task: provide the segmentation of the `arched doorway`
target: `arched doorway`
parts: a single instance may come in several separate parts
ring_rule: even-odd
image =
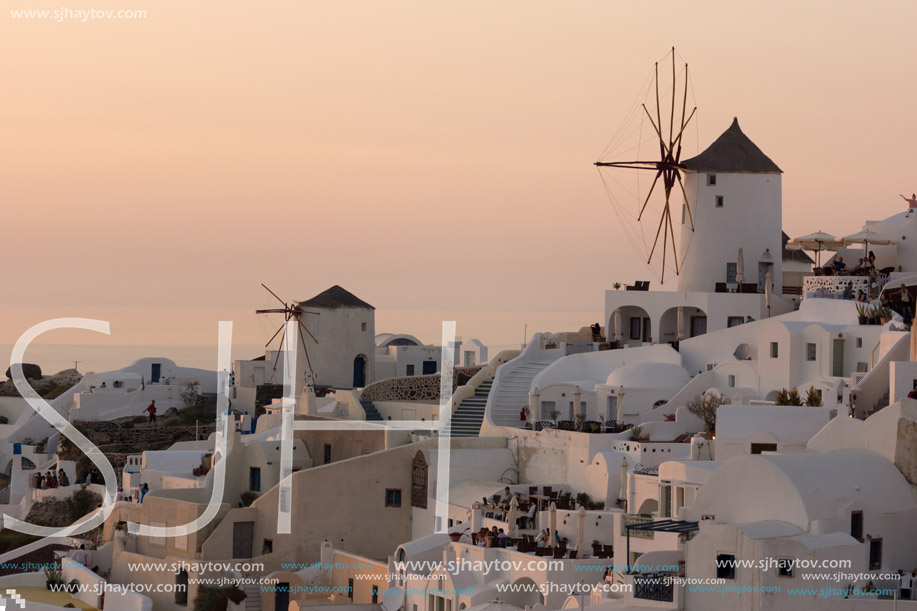
[[[646,310],[639,306],[627,305],[616,309],[609,318],[606,336],[610,341],[617,341],[619,346],[624,345],[639,345],[645,342],[653,342],[653,331],[650,316]]]
[[[680,339],[685,339],[705,334],[707,327],[707,317],[705,312],[699,308],[688,306],[672,307],[665,311],[660,319],[659,330],[659,342],[670,343]],[[679,325],[679,307],[681,311],[681,322]]]
[[[366,378],[366,367],[367,361],[365,355],[359,355],[354,359],[353,372],[353,388],[361,388],[365,386]]]

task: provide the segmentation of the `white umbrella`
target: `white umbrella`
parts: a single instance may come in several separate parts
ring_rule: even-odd
[[[768,317],[770,316],[771,304],[773,287],[772,286],[772,276],[770,271],[767,271],[765,278],[765,285],[764,289],[766,306],[768,313]]]
[[[864,244],[864,250],[868,251],[869,244],[878,245],[887,245],[896,244],[895,241],[884,238],[878,234],[868,229],[861,230],[862,231],[840,238],[840,241],[845,244]]]
[[[620,477],[620,488],[618,496],[619,500],[625,500],[627,497],[627,488],[628,468],[628,464],[625,456],[622,460],[620,467],[621,468]]]
[[[614,335],[615,341],[623,341],[623,334],[622,329],[623,323],[620,308],[614,311]]]
[[[575,386],[573,391],[574,409],[574,415],[581,413],[581,397],[582,391],[579,385]]]
[[[514,495],[511,501],[507,517],[508,527],[508,536],[512,538],[518,538],[517,525],[518,503],[517,499]]]
[[[736,266],[736,272],[735,281],[740,284],[745,282],[744,273],[744,260],[743,249],[740,247],[738,250]]]
[[[557,546],[556,535],[557,510],[556,503],[552,501],[549,510],[549,546],[553,548]]]
[[[686,324],[684,307],[679,306],[677,309],[677,340],[680,341],[685,338],[685,334]]]
[[[540,392],[539,388],[535,387],[530,393],[530,416],[533,422],[540,418],[540,401],[539,403]]]
[[[841,247],[845,244],[834,236],[821,231],[812,233],[789,240],[787,244],[799,246],[806,249],[816,251],[816,266],[820,266],[820,254],[821,250],[827,250],[836,249]]]
[[[586,510],[584,506],[581,504],[577,513],[578,517],[576,537],[576,544],[577,558],[583,559],[583,543],[585,527]]]

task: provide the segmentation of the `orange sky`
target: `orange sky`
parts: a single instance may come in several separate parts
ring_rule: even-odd
[[[691,66],[702,148],[720,134],[737,114],[745,132],[783,169],[784,228],[792,235],[820,229],[841,234],[858,230],[864,216],[881,219],[903,208],[898,193],[917,190],[914,163],[916,85],[913,64],[917,3],[901,1],[868,7],[860,2],[737,2],[487,1],[214,2],[159,0],[79,0],[69,8],[147,9],[147,20],[75,22],[13,20],[6,9],[61,7],[60,0],[7,0],[0,16],[0,188],[5,266],[0,315],[0,344],[11,343],[29,324],[55,316],[87,316],[112,320],[112,343],[169,345],[213,342],[217,319],[234,318],[239,342],[256,345],[264,330],[250,310],[270,304],[259,285],[262,281],[287,298],[305,299],[337,282],[378,307],[377,331],[412,332],[434,342],[443,317],[457,317],[460,334],[496,345],[520,342],[524,322],[560,329],[594,323],[609,285],[648,276],[624,238],[592,164],[617,128],[652,67],[674,45]]]

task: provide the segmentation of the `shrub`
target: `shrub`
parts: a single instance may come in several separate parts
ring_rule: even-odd
[[[66,500],[67,508],[71,523],[86,515],[98,507],[101,502],[101,497],[84,486],[81,489],[75,492]]]
[[[785,388],[778,392],[775,402],[776,405],[787,406],[802,406],[803,403],[798,391],[795,387],[789,391]]]
[[[688,411],[699,418],[704,422],[706,432],[710,433],[715,431],[717,409],[722,405],[726,403],[726,399],[718,392],[709,390],[703,394],[698,396],[687,404]]]
[[[812,407],[822,407],[822,399],[815,390],[814,386],[810,386],[806,393],[805,405]]]
[[[245,592],[234,586],[218,588],[208,586],[200,585],[194,602],[193,611],[226,611],[229,600],[237,604],[245,600],[246,596]]]

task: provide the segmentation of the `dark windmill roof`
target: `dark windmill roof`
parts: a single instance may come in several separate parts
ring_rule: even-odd
[[[787,244],[790,237],[784,232],[782,232],[782,261],[795,261],[810,264],[814,264],[815,262],[809,255],[802,250],[787,250]]]
[[[698,172],[771,173],[782,173],[781,169],[754,144],[742,131],[736,117],[732,125],[704,151],[698,155],[681,163],[688,170]]]
[[[350,308],[375,309],[372,305],[368,304],[337,284],[312,298],[306,301],[300,302],[300,307],[306,307],[332,309],[337,308]]]

